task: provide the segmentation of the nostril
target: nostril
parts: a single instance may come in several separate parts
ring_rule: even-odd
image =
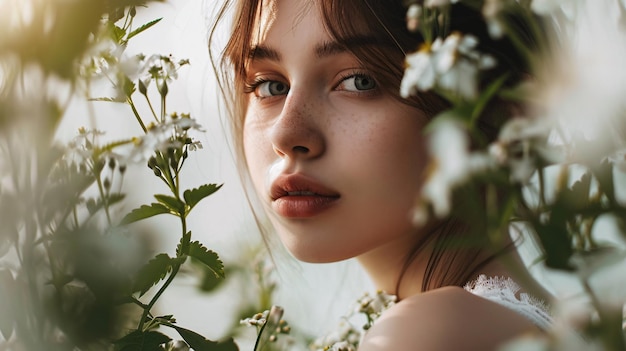
[[[299,153],[307,153],[309,152],[309,148],[302,146],[295,146],[292,148],[294,152]]]

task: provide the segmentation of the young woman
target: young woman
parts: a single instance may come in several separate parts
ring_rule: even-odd
[[[509,278],[513,274],[494,257],[515,257],[508,246],[495,251],[482,247],[457,244],[466,239],[469,224],[454,218],[433,222],[418,228],[413,225],[410,214],[421,186],[428,160],[422,131],[430,118],[447,107],[446,101],[436,95],[424,93],[410,99],[400,98],[399,92],[405,54],[418,48],[423,39],[407,30],[404,18],[406,9],[399,0],[242,0],[236,4],[232,36],[225,49],[222,65],[226,96],[232,99],[229,104],[239,155],[260,202],[280,240],[297,259],[308,262],[332,262],[356,257],[378,288],[396,295],[400,301],[384,313],[362,340],[359,350],[489,350],[520,334],[539,331],[544,325],[533,324],[533,316],[463,289],[481,276]],[[456,6],[459,29],[470,30],[478,23],[471,19],[469,10]],[[505,43],[494,47],[493,54],[506,58],[508,48]]]

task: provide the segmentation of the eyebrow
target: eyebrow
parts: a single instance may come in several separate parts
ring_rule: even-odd
[[[314,51],[317,58],[323,58],[335,55],[349,51],[354,48],[364,46],[379,45],[379,41],[375,38],[370,36],[355,36],[344,39],[340,42],[336,41],[326,41],[315,46]],[[270,60],[280,62],[281,60],[281,55],[276,49],[263,45],[256,45],[250,49],[249,59],[254,60]]]

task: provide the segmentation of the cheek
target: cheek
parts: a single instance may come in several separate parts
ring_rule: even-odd
[[[267,165],[271,163],[274,158],[272,156],[273,152],[268,140],[265,129],[255,123],[246,122],[244,125],[243,134],[243,149],[247,167],[256,190],[261,191],[264,183],[265,173],[267,169]]]

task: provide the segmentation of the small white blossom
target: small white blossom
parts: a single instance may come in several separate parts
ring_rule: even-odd
[[[357,300],[356,305],[349,314],[342,318],[339,324],[335,330],[324,336],[318,338],[310,345],[310,349],[316,351],[327,351],[331,350],[338,351],[356,351],[361,340],[365,333],[382,314],[386,310],[393,306],[397,300],[396,296],[388,294],[380,290],[373,296],[367,293]],[[359,329],[354,327],[353,323],[356,316],[365,317],[367,322]]]
[[[136,163],[146,161],[157,151],[165,152],[169,147],[180,147],[182,142],[179,140],[186,134],[188,130],[204,131],[201,126],[193,118],[184,118],[171,116],[163,123],[149,125],[147,133],[140,137],[133,138],[132,142],[116,148],[116,153],[119,157],[118,161],[124,164]],[[193,150],[201,148],[200,142],[196,141],[192,141],[192,147],[188,150]]]
[[[465,35],[455,32],[450,35],[444,40],[437,38],[430,46],[425,45],[415,53],[407,55],[406,60],[407,69],[401,83],[400,92],[403,97],[407,97],[420,91],[426,91],[436,87],[446,90],[466,99],[474,99],[477,95],[477,80],[479,71],[491,68],[495,65],[495,60],[491,56],[479,54],[475,49],[479,41],[472,35]]]

